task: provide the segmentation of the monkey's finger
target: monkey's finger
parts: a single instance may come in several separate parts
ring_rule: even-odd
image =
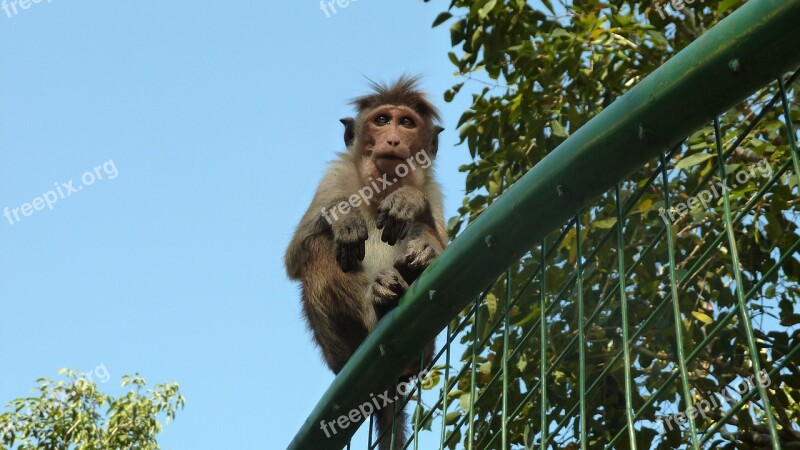
[[[399,264],[395,263],[395,267],[400,273],[403,278],[403,280],[407,285],[414,282],[419,276],[422,272],[422,270],[418,270],[411,267],[407,265]]]
[[[384,222],[384,226],[381,235],[381,241],[385,243],[388,243],[390,239],[392,225],[392,221]]]
[[[406,221],[402,221],[401,229],[399,233],[398,239],[401,240],[405,239],[410,229],[410,222]]]
[[[354,258],[352,246],[343,244],[339,244],[337,247],[337,260],[340,266],[345,273],[352,271],[356,267],[357,263]]]
[[[360,242],[351,245],[350,255],[351,257],[351,262],[353,265],[355,268],[363,258],[360,257],[361,253],[361,247],[362,243]]]
[[[406,282],[402,277],[398,277],[396,286],[398,290],[398,294],[402,295],[408,288],[408,284]]]
[[[376,228],[381,230],[384,226],[388,215],[388,210],[381,210],[377,218],[376,224]]]
[[[346,247],[346,257],[348,266],[351,270],[355,268],[357,264],[358,248],[352,244],[348,244]]]
[[[373,283],[372,288],[372,296],[374,300],[378,303],[384,303],[391,302],[397,299],[397,295],[394,291],[379,283]]]
[[[336,251],[335,258],[337,263],[344,272],[347,272],[348,270],[346,262],[344,255],[344,250],[342,246],[337,244],[335,249]]]
[[[403,220],[396,220],[396,223],[394,229],[395,242],[401,241],[403,239],[407,236],[410,225],[410,222]]]
[[[411,254],[407,255],[406,261],[409,267],[419,270],[424,270],[430,263],[434,259],[436,255],[434,250],[428,247],[416,254]]]
[[[387,234],[387,241],[386,241],[389,245],[393,246],[396,244],[397,240],[396,222],[392,222],[391,225],[387,225],[387,230],[391,230]]]
[[[344,272],[348,272],[350,270],[350,266],[348,256],[348,251],[347,246],[343,245],[339,246],[340,251],[340,255],[339,256],[341,263],[342,268]]]
[[[388,232],[387,241],[389,245],[395,245],[398,239],[401,229],[403,222],[394,218],[387,223],[384,233]]]
[[[403,256],[399,256],[393,261],[393,266],[407,283],[411,283],[414,281],[413,276],[407,263],[407,258]]]

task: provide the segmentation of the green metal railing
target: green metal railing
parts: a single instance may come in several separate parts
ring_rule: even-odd
[[[717,448],[733,423],[744,428],[748,417],[757,422],[762,448],[780,449],[800,428],[773,414],[773,394],[760,382],[706,421],[687,414],[672,432],[653,438],[655,409],[661,416],[702,406],[696,391],[711,344],[732,333],[744,343],[743,366],[731,368],[730,384],[763,370],[773,379],[800,361],[800,337],[768,355],[763,352],[764,333],[752,322],[752,301],[794,261],[800,240],[767,255],[760,274],[743,273],[736,229],[758,227],[759,212],[776,189],[789,189],[796,196],[800,165],[792,112],[798,109],[795,85],[800,64],[800,0],[751,0],[622,96],[543,159],[475,220],[410,288],[396,310],[387,315],[341,371],[288,447],[295,450],[348,448],[357,426],[343,427],[328,437],[319,426],[367,403],[393,383],[427,343],[446,329],[423,389],[418,381],[411,395],[414,431],[405,448],[448,448],[486,449],[535,448]],[[755,182],[747,197],[732,197],[731,191],[719,189],[718,223],[706,218],[696,252],[686,255],[677,239],[697,231],[676,229],[686,223],[655,212],[656,200],[668,212],[678,199],[692,198],[713,180],[728,180],[733,157],[740,158],[742,144],[754,139],[764,120],[780,121],[782,140],[768,142],[786,152],[772,152],[775,168],[767,179]],[[686,308],[687,287],[712,269],[729,282],[732,298],[703,327],[691,326],[694,312]],[[694,185],[682,186],[682,168],[674,165],[688,154],[687,136],[709,125],[713,143],[707,150],[708,169]],[[636,215],[660,221],[639,247],[627,246],[626,225]],[[654,386],[640,380],[646,357],[662,375]],[[631,288],[654,282],[648,302],[631,296]],[[554,404],[555,387],[567,384],[570,397]],[[725,112],[749,97],[754,110]],[[662,339],[664,352],[655,352],[641,343]],[[565,346],[554,348],[551,341],[560,333],[570,337]],[[662,275],[654,281],[641,276],[645,267]],[[454,368],[456,349],[464,352],[463,365]],[[370,429],[367,448],[376,448],[378,439]]]

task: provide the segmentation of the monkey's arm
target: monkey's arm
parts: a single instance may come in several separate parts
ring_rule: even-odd
[[[331,211],[342,202],[346,202],[349,197],[358,191],[359,174],[353,163],[343,157],[332,163],[319,185],[311,203],[296,229],[285,255],[285,262],[288,276],[292,279],[300,279],[311,255],[306,244],[309,237],[321,234],[330,234],[332,241],[336,248],[336,259],[343,271],[347,272],[353,269],[358,262],[364,258],[367,229],[366,222],[357,208],[351,208],[347,214],[335,213]]]

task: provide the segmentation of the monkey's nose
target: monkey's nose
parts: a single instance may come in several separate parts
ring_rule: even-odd
[[[395,147],[399,146],[401,142],[398,136],[391,136],[387,139],[387,143],[391,146]]]

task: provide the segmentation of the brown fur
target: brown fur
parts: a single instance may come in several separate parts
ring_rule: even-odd
[[[437,122],[441,120],[438,110],[418,88],[419,77],[412,77],[403,75],[397,81],[391,84],[371,83],[374,93],[355,98],[350,103],[356,107],[359,115],[368,112],[381,105],[402,105],[410,107],[420,115]]]
[[[437,110],[417,88],[417,78],[403,77],[389,85],[373,84],[374,93],[353,100],[358,114],[355,120],[344,119],[347,152],[339,154],[323,178],[286,251],[285,260],[288,277],[301,281],[303,314],[326,363],[337,374],[380,319],[393,308],[406,289],[443,249],[447,242],[440,189],[433,178],[432,167],[422,167],[417,159],[415,169],[402,176],[398,168],[424,150],[432,163],[437,151],[439,127],[434,123],[440,119]],[[355,207],[341,207],[381,177],[396,181],[375,193],[369,204],[362,201]],[[399,448],[405,443],[405,414],[399,407],[395,423],[395,448]],[[392,408],[377,412],[379,432],[384,432],[392,421]],[[386,450],[391,444],[388,430],[379,448]],[[419,369],[418,361],[403,376],[409,376]],[[428,361],[433,353],[432,344],[425,352]]]

